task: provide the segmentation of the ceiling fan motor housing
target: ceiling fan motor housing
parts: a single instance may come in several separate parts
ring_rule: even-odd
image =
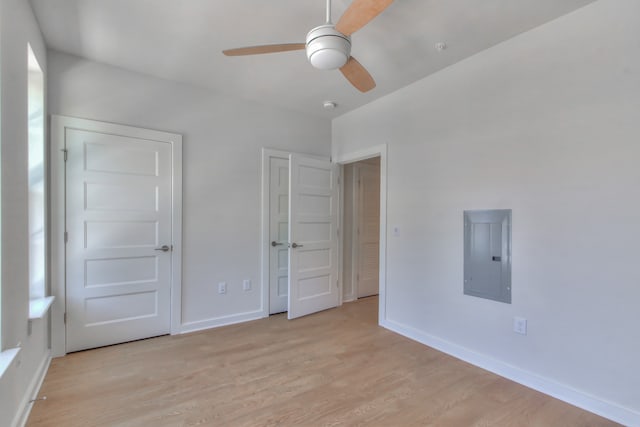
[[[351,38],[335,30],[334,25],[328,24],[313,29],[307,34],[306,41],[306,50],[307,56],[312,66],[318,69],[330,70],[339,68],[346,64],[350,57],[351,49]]]

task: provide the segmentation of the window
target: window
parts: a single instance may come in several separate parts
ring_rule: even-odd
[[[28,47],[28,168],[29,190],[28,202],[29,244],[29,273],[30,299],[40,299],[46,296],[45,274],[46,268],[46,256],[45,225],[46,221],[45,184],[44,106],[44,79],[43,72],[29,44]]]

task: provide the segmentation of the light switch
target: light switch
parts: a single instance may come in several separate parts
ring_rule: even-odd
[[[527,319],[519,317],[514,317],[513,326],[513,331],[519,334],[526,335],[527,333]]]

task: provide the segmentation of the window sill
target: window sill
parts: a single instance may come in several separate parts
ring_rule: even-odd
[[[41,319],[46,315],[53,302],[55,298],[53,295],[48,297],[40,298],[30,300],[29,305],[29,320]]]
[[[0,352],[0,379],[2,378],[7,370],[11,365],[14,360],[17,356],[20,351],[20,348],[14,348],[12,349],[8,349],[4,351]]]

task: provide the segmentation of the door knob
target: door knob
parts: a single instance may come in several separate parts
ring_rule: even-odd
[[[272,248],[273,247],[279,246],[284,244],[283,243],[275,242],[277,241],[272,241],[271,244]]]
[[[159,248],[156,248],[153,250],[157,251],[168,252],[170,249],[170,247],[166,245],[163,245],[163,246]]]
[[[295,249],[295,248],[302,247],[304,246],[302,245],[300,245],[294,242],[294,243],[291,244],[291,247]]]

